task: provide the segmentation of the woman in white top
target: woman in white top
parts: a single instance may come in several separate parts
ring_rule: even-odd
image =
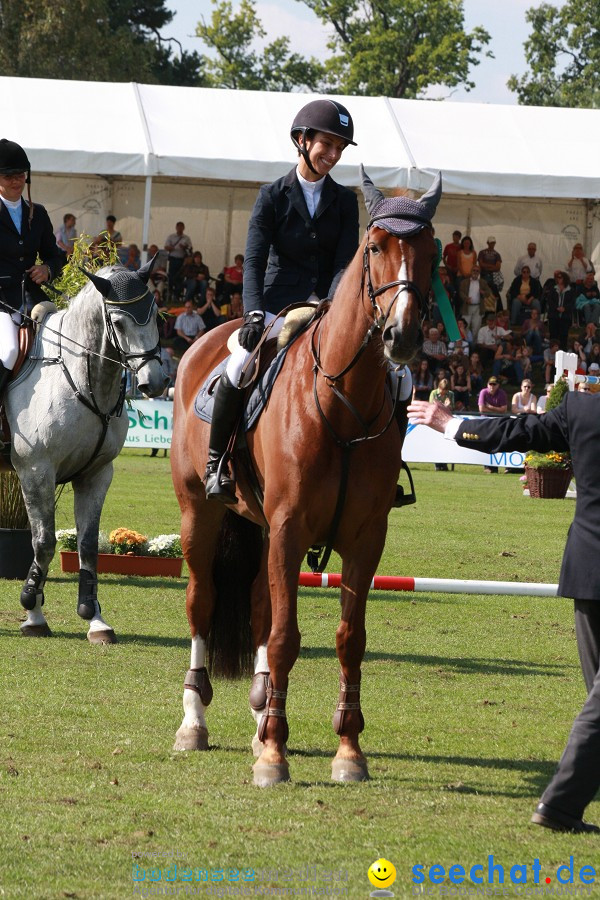
[[[537,414],[537,400],[536,396],[532,394],[532,383],[529,379],[524,379],[521,384],[521,391],[514,394],[512,399],[511,410],[513,414],[533,413]]]

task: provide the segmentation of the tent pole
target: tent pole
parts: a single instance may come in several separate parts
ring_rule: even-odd
[[[152,176],[146,176],[145,183],[145,191],[143,217],[142,244],[142,259],[144,264],[148,258],[149,229],[150,225],[151,205],[152,183]]]

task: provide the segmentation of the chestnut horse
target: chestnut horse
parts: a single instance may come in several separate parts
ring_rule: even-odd
[[[421,201],[383,197],[366,177],[364,190],[371,219],[361,246],[344,274],[329,309],[291,344],[267,405],[254,428],[246,434],[249,454],[264,497],[262,510],[248,470],[235,455],[238,504],[233,508],[205,498],[202,477],[207,461],[209,426],[194,415],[194,401],[200,386],[227,353],[226,341],[239,323],[227,323],[203,336],[186,354],[179,368],[175,397],[172,454],[173,482],[182,513],[181,541],[190,574],[185,603],[192,636],[191,666],[184,681],[184,718],[176,736],[175,749],[208,749],[205,711],[213,695],[206,667],[207,650],[213,667],[227,675],[239,674],[244,630],[252,636],[245,661],[255,652],[250,704],[256,721],[254,782],[262,787],[288,780],[286,700],[288,678],[300,649],[297,609],[298,578],[302,562],[310,546],[328,543],[339,495],[344,458],[349,462],[349,478],[332,546],[342,558],[341,618],[335,640],[341,670],[339,699],[333,723],[340,740],[331,773],[335,781],[360,781],[368,777],[367,764],[358,741],[364,722],[360,706],[361,665],[366,645],[365,610],[370,584],[383,550],[401,462],[402,435],[394,420],[394,404],[386,387],[388,361],[399,366],[411,361],[422,339],[420,325],[438,254],[430,222],[441,192],[441,178]],[[247,597],[245,614],[235,603]]]

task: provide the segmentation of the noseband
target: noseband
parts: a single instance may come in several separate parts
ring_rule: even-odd
[[[106,332],[109,340],[117,352],[121,366],[125,369],[136,375],[145,364],[153,360],[161,362],[160,352],[161,348],[160,337],[154,348],[146,351],[128,352],[124,350],[120,343],[110,310],[108,306],[113,305],[117,307],[118,311],[128,314],[125,310],[120,309],[119,304],[106,300],[103,296],[103,310]],[[155,314],[155,304],[152,300],[148,322],[151,316]],[[140,362],[134,366],[130,361],[137,358]]]

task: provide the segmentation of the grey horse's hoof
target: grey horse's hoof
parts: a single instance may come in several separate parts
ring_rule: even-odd
[[[21,634],[27,637],[51,637],[52,633],[47,623],[38,625],[24,624],[20,626]]]
[[[177,732],[173,750],[178,751],[204,751],[208,750],[208,730],[204,727],[192,728],[181,726]]]
[[[280,783],[289,782],[290,780],[289,768],[287,763],[277,764],[265,764],[256,763],[253,767],[253,781],[256,786],[263,787],[269,787]]]
[[[115,644],[119,642],[113,629],[107,629],[105,630],[101,630],[88,632],[87,637],[88,641],[92,644]]]
[[[338,782],[361,782],[369,779],[368,770],[366,760],[336,758],[332,761],[332,780]]]

